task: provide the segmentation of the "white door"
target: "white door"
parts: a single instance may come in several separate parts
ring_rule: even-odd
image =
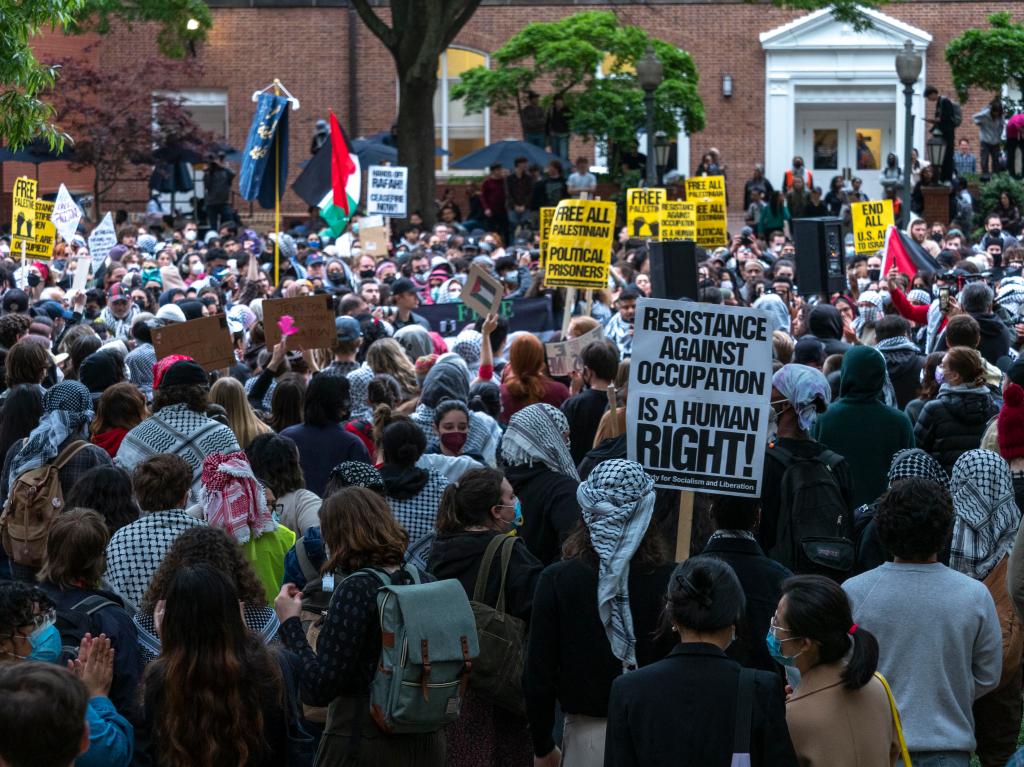
[[[846,179],[846,188],[850,189],[850,179],[857,177],[863,181],[862,190],[872,199],[882,198],[880,175],[888,154],[894,151],[894,112],[841,109],[824,111],[798,110],[796,145],[806,164],[813,172],[815,185],[822,189],[823,195],[827,194],[832,177],[839,175]]]

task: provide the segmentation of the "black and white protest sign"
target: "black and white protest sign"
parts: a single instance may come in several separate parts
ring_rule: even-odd
[[[94,273],[103,265],[110,251],[117,242],[116,233],[110,212],[108,212],[98,226],[93,230],[88,239],[89,252],[91,257],[92,269]]]
[[[407,184],[408,168],[399,166],[370,166],[368,170],[367,197],[367,213],[371,215],[377,214],[394,218],[405,218],[407,214]]]
[[[660,487],[730,495],[759,496],[767,431],[772,368],[771,330],[767,315],[753,309],[644,298],[637,305],[627,405],[627,445],[629,458],[642,464]]]

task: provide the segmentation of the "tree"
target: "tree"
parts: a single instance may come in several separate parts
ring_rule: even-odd
[[[352,0],[353,5],[364,23],[384,45],[394,60],[399,82],[399,102],[397,135],[398,163],[409,167],[409,211],[418,210],[426,223],[431,224],[434,218],[435,185],[434,150],[435,146],[433,101],[438,82],[437,71],[439,58],[472,16],[482,0],[390,0],[391,27],[378,15],[371,0]]]
[[[63,30],[70,33],[94,30],[103,33],[109,29],[112,19],[119,18],[128,22],[145,21],[159,23],[158,44],[164,55],[183,57],[189,43],[203,39],[213,23],[209,10],[204,0],[0,0],[0,136],[9,145],[17,147],[42,136],[53,146],[62,146],[67,134],[54,124],[52,107],[40,97],[58,81],[58,67],[41,63],[32,52],[33,39],[44,29]]]
[[[948,44],[945,55],[953,76],[954,85],[960,101],[967,101],[971,87],[994,93],[1000,93],[1004,85],[1015,83],[1019,86],[1024,85],[1024,24],[1012,21],[1011,15],[1006,11],[989,15],[990,29],[968,29]],[[1011,101],[1007,106],[1014,106]]]
[[[59,86],[49,98],[57,121],[70,135],[74,142],[75,160],[70,164],[73,170],[90,169],[94,171],[94,211],[98,220],[102,198],[119,181],[145,181],[152,166],[159,161],[154,157],[154,149],[166,147],[192,147],[200,149],[213,138],[202,132],[178,99],[153,93],[171,90],[175,83],[195,76],[196,66],[190,62],[169,60],[152,54],[116,71],[95,68],[80,59],[62,59]]]
[[[674,136],[681,124],[689,134],[704,128],[704,109],[697,90],[699,76],[691,56],[667,42],[652,38],[640,27],[621,24],[613,12],[591,11],[568,16],[558,21],[529,24],[493,54],[494,68],[476,67],[462,74],[460,83],[453,89],[453,97],[465,100],[467,113],[479,112],[489,107],[503,115],[523,108],[523,96],[539,82],[546,83],[553,96],[563,96],[571,112],[570,128],[574,134],[616,147],[630,144],[645,121],[644,95],[636,81],[634,65],[650,43],[664,68],[664,80],[655,92],[655,129]],[[598,75],[603,65],[608,71]]]

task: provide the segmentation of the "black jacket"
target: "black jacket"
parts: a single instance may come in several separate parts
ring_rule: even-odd
[[[810,332],[820,340],[824,346],[827,355],[842,354],[849,349],[850,345],[842,340],[843,334],[843,324],[842,317],[837,308],[829,304],[817,304],[812,308],[808,318],[808,325]]]
[[[617,679],[613,685],[609,707],[604,766],[609,767],[730,767],[733,753],[737,690],[740,665],[725,655],[717,646],[703,643],[678,644],[666,659]],[[781,678],[774,674],[758,671],[755,677],[751,723],[750,756],[753,767],[798,765],[785,719],[785,700]]]
[[[428,561],[428,571],[439,580],[454,578],[459,580],[471,600],[473,597],[480,566],[486,548],[497,532],[493,531],[471,532],[467,531],[449,535],[440,535],[435,539]],[[535,588],[543,566],[530,552],[522,540],[517,540],[513,547],[506,582],[506,611],[516,617],[528,621],[531,613]],[[497,602],[501,580],[500,553],[492,563],[484,598],[487,604],[494,606]]]
[[[910,401],[914,399],[921,384],[920,376],[926,357],[910,350],[904,349],[880,350],[885,359],[887,371],[895,393],[898,409],[903,410]]]
[[[536,755],[547,755],[554,746],[551,734],[554,725],[556,700],[564,712],[602,718],[606,716],[612,681],[622,673],[622,664],[612,653],[597,607],[597,569],[577,558],[550,565],[541,573],[535,594],[523,683],[527,712]],[[664,657],[672,647],[674,635],[655,640],[654,635],[663,609],[667,586],[674,564],[667,563],[654,568],[631,567],[628,582],[631,613],[633,618],[637,661],[641,667]]]
[[[562,403],[560,408],[565,415],[570,427],[570,450],[574,463],[578,466],[591,449],[602,417],[608,408],[608,392],[586,388],[579,393],[570,397]]]
[[[519,533],[531,552],[542,564],[547,565],[560,558],[561,544],[581,519],[579,506],[576,497],[578,483],[570,477],[554,471],[542,464],[537,463],[532,466],[523,464],[506,467],[505,475],[521,503],[524,523]]]
[[[1008,355],[1010,347],[1015,340],[1013,332],[995,314],[970,314],[978,323],[981,335],[978,351],[985,360],[993,365],[997,365],[1000,359]],[[935,351],[943,351],[949,348],[944,331],[936,343]]]
[[[764,640],[781,596],[781,583],[793,574],[781,564],[767,557],[756,541],[744,538],[718,537],[710,540],[701,555],[714,557],[730,565],[738,577],[746,598],[746,611],[742,625],[737,628],[737,638],[727,650],[727,655],[745,666],[778,673],[778,666],[771,658]]]
[[[965,452],[979,447],[988,421],[997,414],[999,409],[986,386],[968,390],[955,390],[943,385],[938,396],[924,405],[915,424],[914,433],[916,446],[931,454],[949,474],[958,457]]]

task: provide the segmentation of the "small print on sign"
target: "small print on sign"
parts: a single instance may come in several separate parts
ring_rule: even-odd
[[[630,238],[648,238],[656,241],[660,239],[660,228],[661,212],[666,196],[666,190],[659,188],[635,188],[627,190],[627,225]]]
[[[540,256],[540,269],[546,268],[548,243],[551,226],[556,208],[552,207],[542,207],[539,212]]]
[[[25,240],[25,253],[28,258],[43,259],[51,259],[56,238],[56,229],[51,219],[54,203],[36,199],[35,204],[35,213],[31,240]]]
[[[725,179],[721,176],[700,176],[686,179],[685,185],[687,202],[695,204],[696,228],[695,242],[702,247],[719,247],[727,244],[727,224]]]
[[[89,251],[91,259],[93,272],[97,272],[104,263],[110,251],[116,243],[116,234],[110,211],[107,212],[100,224],[90,233],[88,240]]]
[[[266,349],[272,349],[281,339],[282,335],[279,321],[285,316],[291,316],[294,333],[290,334],[288,345],[290,349],[327,349],[334,345],[336,336],[332,298],[327,295],[314,295],[302,297],[270,300],[263,302],[264,324],[266,339]]]
[[[556,207],[549,238],[545,285],[551,287],[574,287],[584,289],[601,289],[607,287],[615,222],[615,202],[576,200],[564,200]]]
[[[871,255],[884,248],[886,234],[888,227],[894,225],[894,212],[892,200],[881,200],[851,204],[851,213],[856,253]]]
[[[549,374],[556,377],[562,377],[567,376],[574,372],[581,372],[583,368],[583,363],[581,358],[582,352],[590,343],[601,340],[604,336],[603,328],[600,326],[582,335],[563,342],[545,343],[545,349],[548,362]]]
[[[407,188],[408,168],[399,166],[370,166],[368,170],[367,197],[366,208],[369,215],[377,214],[394,218],[405,218],[407,214]]]
[[[662,242],[685,240],[695,241],[696,235],[696,206],[693,202],[673,201],[667,201],[662,205],[661,214],[661,238]]]
[[[64,241],[70,243],[83,216],[83,212],[75,202],[65,185],[61,183],[51,217],[52,222]]]
[[[26,243],[32,242],[35,224],[35,204],[37,188],[37,181],[25,177],[19,177],[15,180],[12,192],[12,217],[11,221],[12,243],[12,251],[16,254],[20,253],[22,241]]]

